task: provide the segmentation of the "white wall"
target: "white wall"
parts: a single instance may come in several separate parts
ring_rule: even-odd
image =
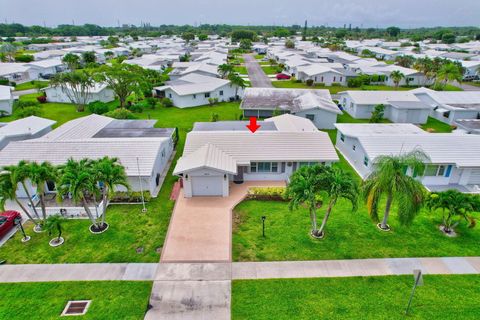
[[[310,109],[312,110],[303,111],[295,113],[293,113],[297,116],[298,116],[306,118],[306,115],[314,115],[314,120],[312,121],[317,128],[320,129],[335,129],[334,123],[335,125],[337,118],[337,114],[333,112],[331,112],[321,109]]]
[[[0,100],[0,110],[5,111],[9,114],[13,113],[12,112],[13,106],[13,97],[12,97],[8,100]]]
[[[180,96],[170,89],[165,90],[165,97],[171,99],[176,107],[181,108],[185,108],[205,105],[209,104],[208,99],[211,98],[218,98],[219,102],[225,101],[229,101],[230,98],[235,98],[235,86],[230,86],[230,84],[227,84],[215,90],[210,92],[210,97],[205,97],[205,93],[200,93],[188,95]],[[240,87],[237,92],[240,97],[243,96],[243,92]],[[220,91],[223,91],[223,95],[220,95]]]
[[[50,87],[45,89],[47,97],[47,102],[67,103],[71,103],[70,99],[67,96],[60,87]],[[106,88],[98,92],[94,93],[90,93],[86,103],[97,101],[108,102],[112,101],[116,98],[113,90]]]
[[[327,72],[311,76],[307,76],[304,72],[299,72],[297,76],[297,79],[302,80],[300,81],[312,80],[316,83],[323,83],[327,86],[331,86],[332,83],[339,83],[343,85],[346,85],[346,77],[343,75],[333,72]]]

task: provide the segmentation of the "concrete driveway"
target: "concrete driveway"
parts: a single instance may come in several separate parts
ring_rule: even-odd
[[[248,189],[253,186],[275,186],[284,185],[284,181],[260,181],[256,182],[246,182],[240,185],[234,184],[230,185],[230,197],[203,197],[185,198],[182,190],[176,204],[173,212],[161,257],[161,262],[226,262],[231,261],[232,210],[236,204],[243,200],[247,193]]]
[[[249,78],[251,82],[251,87],[265,87],[269,88],[273,87],[271,81],[265,73],[253,55],[247,54],[243,55],[245,61],[245,65],[247,69]]]

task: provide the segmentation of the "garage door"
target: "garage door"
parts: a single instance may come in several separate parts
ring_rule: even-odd
[[[223,176],[203,176],[201,177],[192,177],[192,192],[193,196],[222,196],[223,182]]]
[[[480,184],[480,169],[472,169],[469,179],[469,180],[468,184],[472,184],[476,185]]]

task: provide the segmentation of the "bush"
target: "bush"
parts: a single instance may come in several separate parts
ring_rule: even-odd
[[[36,98],[39,103],[46,103],[47,101],[47,97],[44,95],[40,95],[42,96],[39,96]]]
[[[307,79],[306,81],[306,85],[309,86],[313,86],[314,81],[311,79]]]
[[[135,113],[142,113],[144,109],[145,103],[141,102],[138,102],[138,103],[128,106],[128,110]]]
[[[32,55],[27,54],[23,54],[15,57],[15,61],[17,62],[21,62],[26,63],[34,61],[34,56]]]
[[[107,103],[99,101],[95,101],[88,104],[88,110],[92,113],[101,115],[106,113],[109,112],[109,107]]]
[[[335,82],[330,85],[333,87],[339,87],[342,85],[339,83]]]
[[[10,83],[8,79],[0,79],[0,85],[4,85],[6,86],[10,85]]]
[[[218,103],[219,101],[219,99],[215,97],[216,98],[211,98],[213,97],[209,98],[208,99],[209,106],[210,105],[212,106]]]
[[[127,119],[136,119],[136,118],[130,110],[123,108],[118,108],[116,109],[108,112],[104,114],[105,116],[110,117],[116,119],[124,120]]]
[[[174,105],[172,100],[168,98],[162,98],[160,101],[163,106],[168,108],[169,107],[173,107]]]
[[[154,110],[157,104],[157,99],[153,97],[149,97],[145,99],[146,103],[150,109]]]
[[[216,113],[212,113],[211,118],[211,122],[217,122],[219,119],[219,115]]]
[[[287,201],[286,194],[286,187],[253,187],[248,190],[247,199],[253,200],[274,201]]]
[[[17,109],[23,109],[27,107],[39,107],[39,102],[34,100],[17,100],[14,105],[14,108]]]
[[[142,196],[141,192],[116,192],[112,198],[110,202],[113,203],[137,203],[142,202]],[[151,196],[150,192],[144,190],[143,194],[145,202],[149,202],[151,200]]]
[[[315,86],[320,87],[324,87],[325,85],[325,83],[321,82],[315,84],[317,85]]]
[[[42,111],[40,107],[38,106],[30,106],[22,108],[20,111],[19,110],[16,114],[17,118],[19,118],[19,119],[31,116],[40,116],[42,115]]]
[[[359,77],[354,77],[356,78],[352,78],[348,79],[347,84],[348,87],[351,88],[361,87],[363,84],[363,82],[361,78]]]

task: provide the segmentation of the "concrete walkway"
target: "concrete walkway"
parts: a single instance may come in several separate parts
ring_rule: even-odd
[[[24,95],[36,93],[39,91],[36,89],[27,89],[29,90],[13,91],[12,90],[12,94],[14,97],[18,97]]]
[[[247,69],[249,78],[251,82],[251,87],[267,87],[271,88],[273,86],[269,77],[265,73],[258,62],[253,55],[249,54],[245,54],[243,57],[245,61],[245,65]]]

